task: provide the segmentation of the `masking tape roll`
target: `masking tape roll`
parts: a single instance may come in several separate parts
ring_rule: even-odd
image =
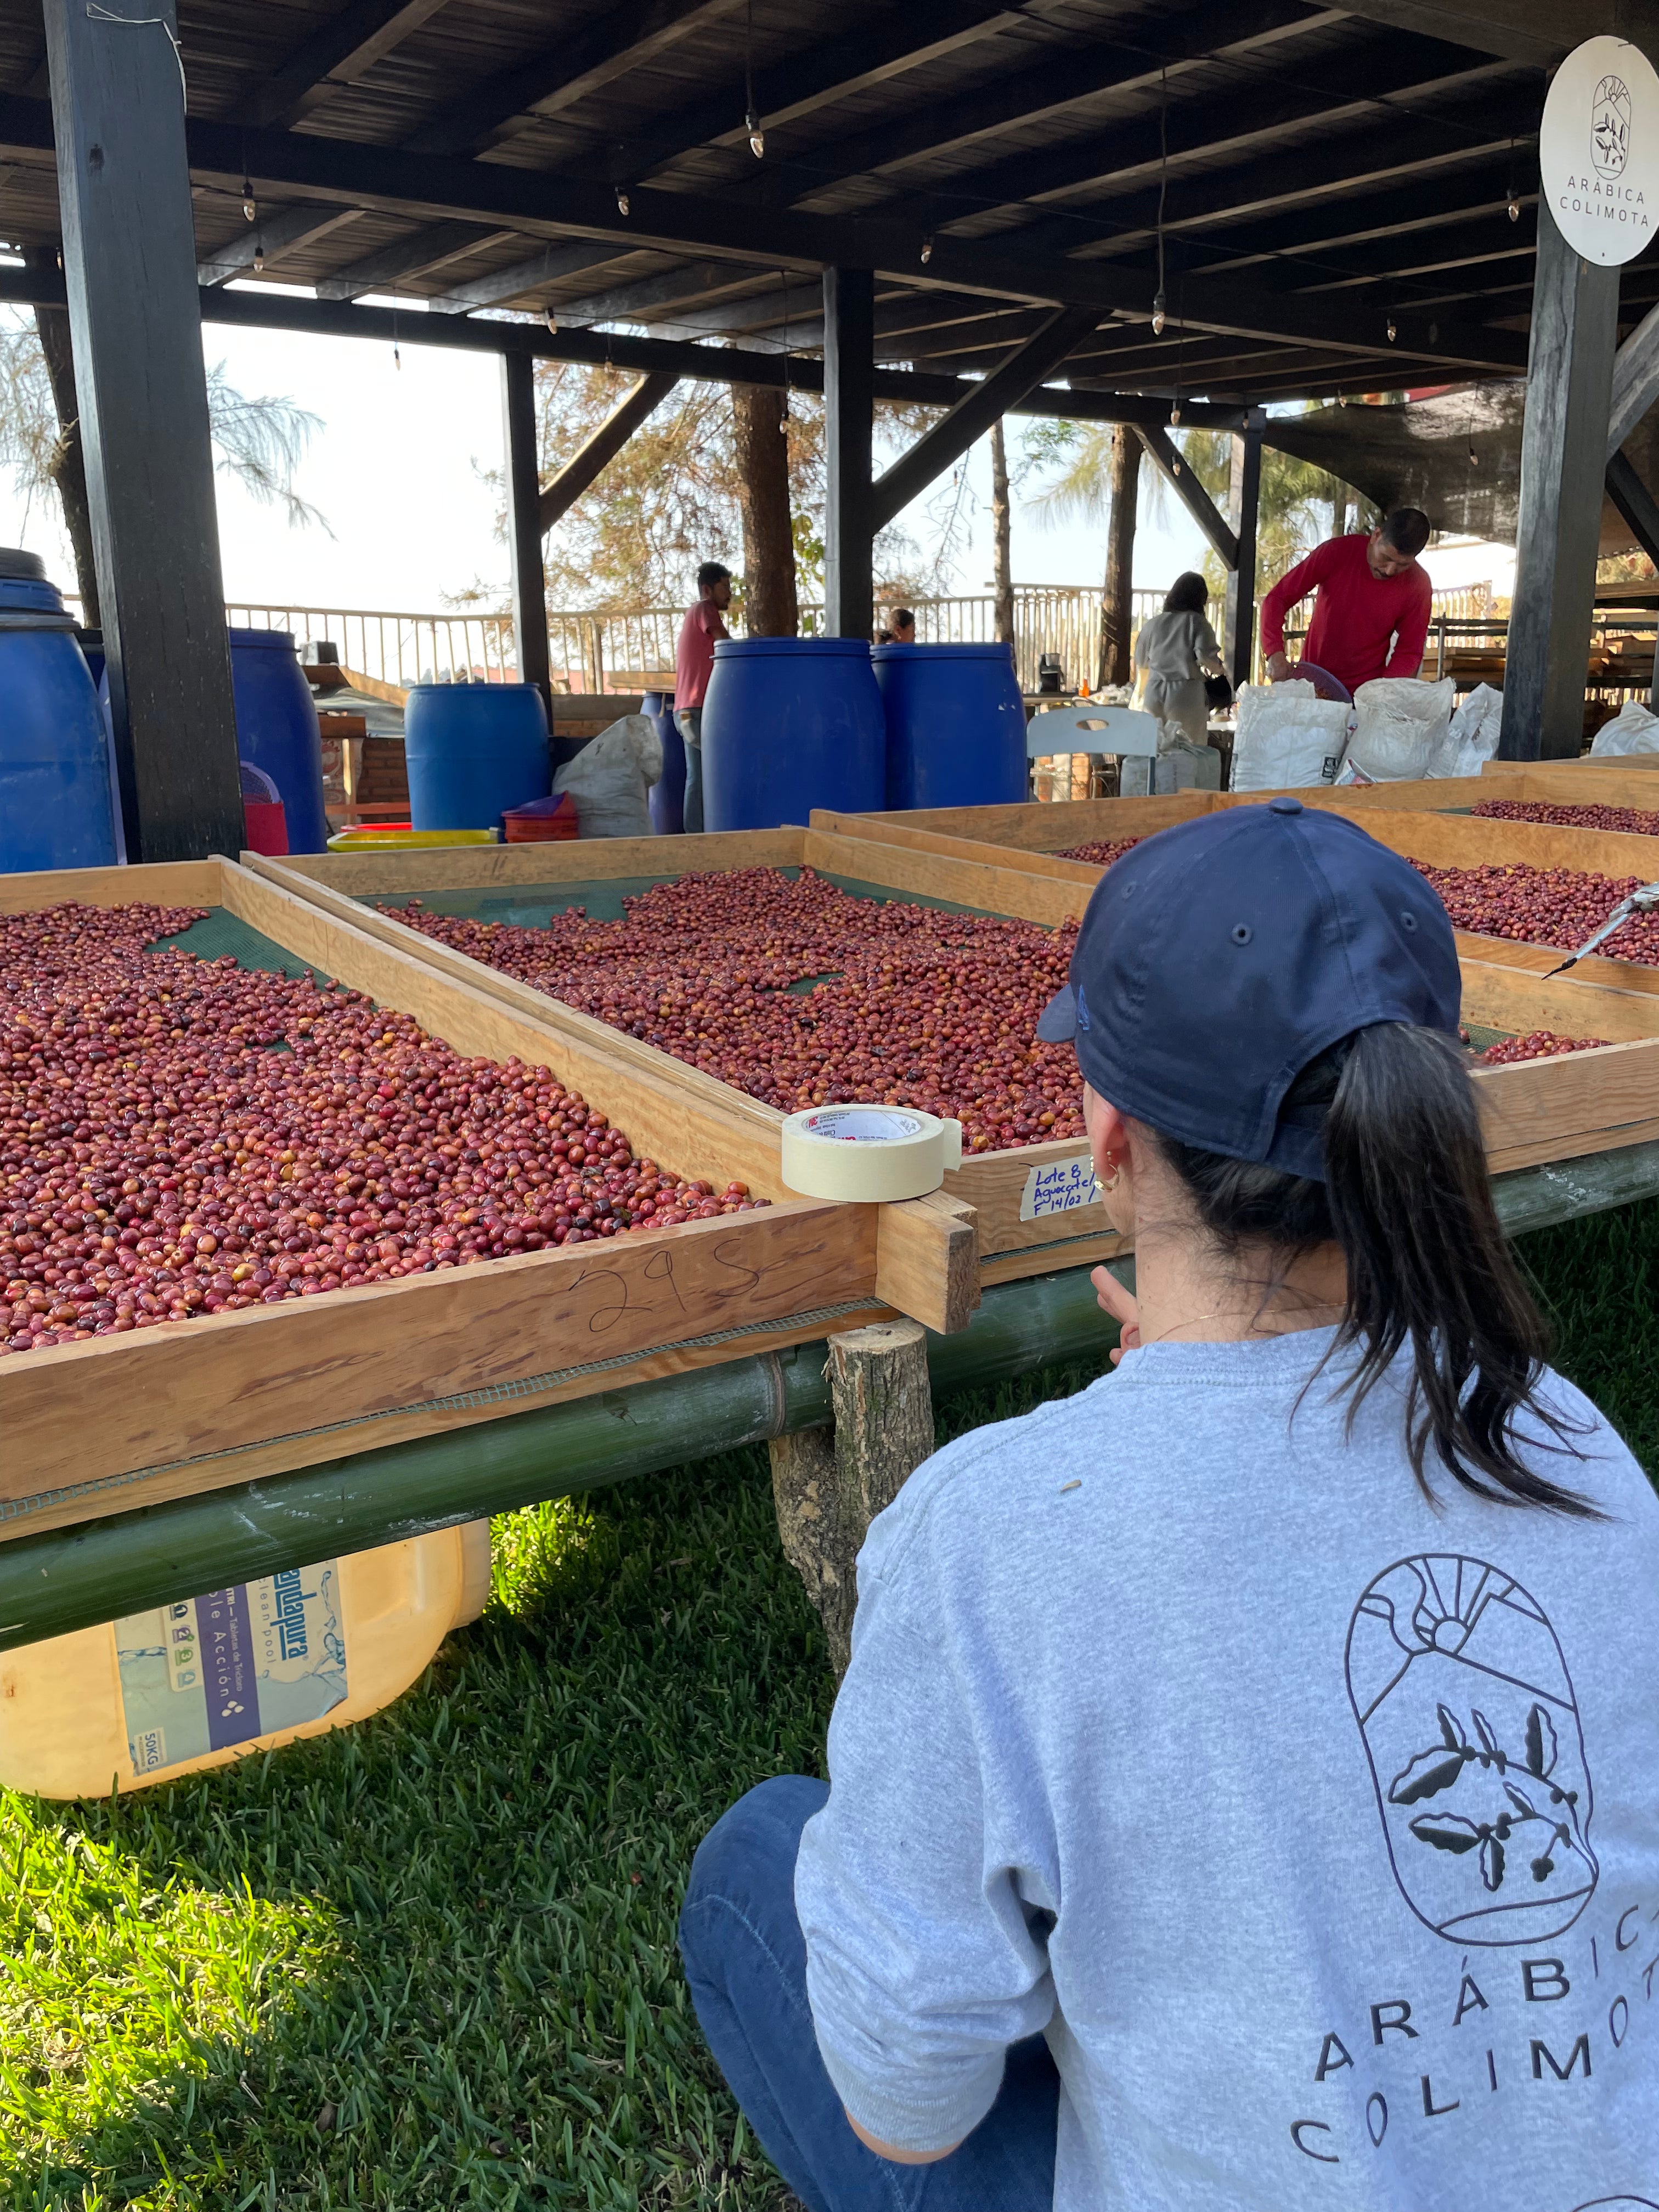
[[[946,1170],[961,1165],[963,1127],[957,1120],[942,1120],[915,1109],[857,1104],[818,1107],[786,1117],[781,1139],[781,1179],[787,1188],[805,1195],[854,1202],[884,1202],[919,1197],[940,1188]]]

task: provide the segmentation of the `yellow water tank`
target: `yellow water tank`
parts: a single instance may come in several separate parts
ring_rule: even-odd
[[[416,1680],[449,1631],[479,1617],[490,1590],[489,1524],[486,1519],[216,1591],[0,1654],[0,1785],[53,1799],[106,1796],[212,1768],[362,1719],[384,1708]]]

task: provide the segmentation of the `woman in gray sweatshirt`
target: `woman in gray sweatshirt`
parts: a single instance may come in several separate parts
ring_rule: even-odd
[[[1546,1362],[1546,1332],[1496,1220],[1459,1018],[1460,977],[1450,924],[1425,878],[1352,823],[1283,796],[1148,838],[1102,878],[1042,1036],[1073,1041],[1106,1213],[1135,1244],[1136,1295],[1099,1270],[1100,1302],[1122,1327],[1116,1370],[1077,1395],[957,1440],[923,1465],[868,1534],[851,1661],[829,1730],[829,1784],[782,1776],[752,1791],[711,1832],[692,1869],[681,1936],[698,2017],[757,2134],[811,2212],[1579,2212],[1659,2207],[1659,1499],[1606,1418]]]

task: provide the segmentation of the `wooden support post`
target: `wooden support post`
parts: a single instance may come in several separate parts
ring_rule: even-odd
[[[1602,503],[1619,295],[1619,270],[1585,263],[1564,240],[1547,205],[1540,201],[1522,459],[1517,564],[1509,630],[1499,759],[1577,758],[1583,745],[1583,701]]]
[[[871,1522],[894,1500],[906,1480],[935,1448],[924,1328],[904,1319],[843,1333],[830,1339],[830,1376],[835,1418],[833,1430],[818,1429],[774,1439],[769,1446],[776,1512],[785,1554],[800,1574],[823,1622],[837,1681],[847,1671],[856,1598],[855,1560]]]
[[[200,323],[193,221],[173,0],[163,0],[135,20],[76,0],[46,0],[45,10],[68,307],[127,848],[132,860],[185,860],[241,849],[243,820]]]
[[[1251,680],[1255,629],[1255,593],[1262,440],[1260,428],[1233,434],[1230,486],[1230,520],[1237,537],[1237,562],[1227,574],[1224,617],[1223,649],[1228,677],[1235,690]]]
[[[1133,427],[1120,423],[1112,432],[1109,483],[1109,507],[1100,651],[1096,688],[1128,684],[1132,678],[1133,571],[1139,471],[1143,449]]]
[[[514,626],[520,680],[538,689],[550,715],[550,666],[541,525],[538,420],[534,386],[534,361],[526,354],[504,354],[501,359]]]
[[[872,272],[829,266],[823,271],[825,324],[823,361],[826,441],[825,623],[828,635],[869,637],[873,627],[872,543],[874,533],[872,476],[874,319]]]
[[[1139,426],[1137,434],[1147,454],[1164,477],[1218,554],[1226,569],[1234,571],[1238,564],[1237,537],[1218,512],[1164,428]]]

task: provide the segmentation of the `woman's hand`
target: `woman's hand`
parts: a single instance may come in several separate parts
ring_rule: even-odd
[[[1118,1364],[1125,1351],[1139,1347],[1140,1341],[1138,1303],[1134,1296],[1124,1288],[1104,1264],[1092,1270],[1091,1279],[1101,1310],[1120,1324],[1120,1345],[1109,1354],[1113,1365]]]

